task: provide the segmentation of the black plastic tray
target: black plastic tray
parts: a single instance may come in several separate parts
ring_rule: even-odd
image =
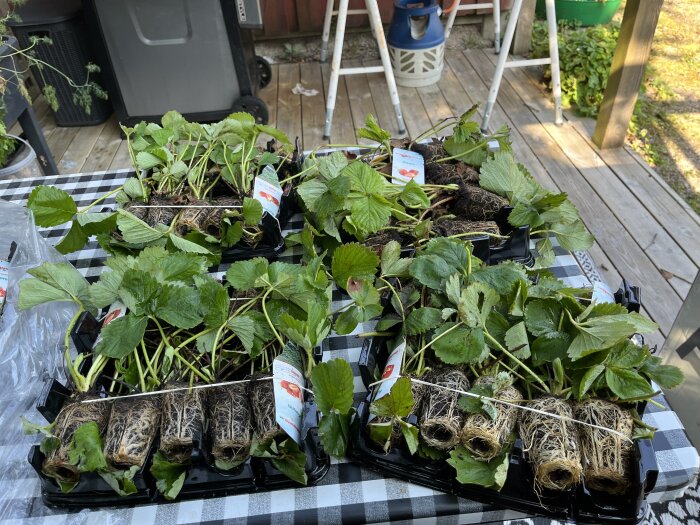
[[[359,405],[348,449],[348,455],[351,460],[384,474],[458,496],[497,506],[504,507],[532,515],[539,515],[562,520],[573,520],[582,523],[638,524],[645,517],[647,503],[645,497],[654,488],[658,474],[658,468],[652,443],[647,439],[637,441],[635,448],[636,460],[632,463],[634,486],[626,496],[612,496],[588,490],[584,482],[574,490],[559,492],[544,489],[538,494],[534,489],[534,476],[521,442],[518,438],[511,452],[507,480],[500,492],[475,485],[464,485],[456,481],[454,469],[444,460],[432,461],[412,456],[404,444],[393,448],[387,454],[371,440],[365,431],[369,415],[370,396]]]

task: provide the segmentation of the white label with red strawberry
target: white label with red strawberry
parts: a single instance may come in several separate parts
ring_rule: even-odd
[[[278,216],[281,200],[283,193],[283,189],[259,177],[256,177],[254,187],[254,198],[260,202],[263,208],[263,210],[270,214],[274,217]]]
[[[103,329],[109,324],[116,319],[122,317],[127,314],[127,309],[125,305],[119,301],[115,301],[110,307],[107,313],[104,317],[102,321],[101,329]],[[102,340],[102,336],[100,332],[95,342],[94,347],[96,347]]]
[[[383,382],[377,385],[376,392],[374,396],[374,400],[379,399],[390,393],[392,387],[400,377],[404,354],[406,349],[406,344],[403,340],[391,353],[387,359],[387,362],[383,371],[381,379]],[[371,414],[370,420],[376,416],[372,415]]]
[[[424,165],[424,158],[418,153],[413,151],[396,148],[394,148],[392,162],[392,183],[401,185],[406,184],[412,180],[419,184],[425,184]]]
[[[277,357],[273,362],[273,374],[276,420],[279,425],[297,444],[301,444],[302,438],[302,428],[304,401],[303,388],[305,384],[304,377],[300,369],[283,359]]]
[[[9,263],[3,260],[0,260],[0,312],[2,311],[2,307],[5,301],[6,297],[9,279]]]

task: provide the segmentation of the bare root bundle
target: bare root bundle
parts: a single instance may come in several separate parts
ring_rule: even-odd
[[[242,200],[234,197],[219,197],[212,200],[211,204],[218,207],[211,208],[203,224],[204,233],[215,236],[219,236],[222,228],[222,221],[226,214],[235,210],[242,205]],[[221,208],[217,206],[231,206],[231,208]]]
[[[162,401],[160,396],[147,396],[149,397],[115,399],[105,438],[105,458],[110,465],[116,468],[135,466],[143,466],[158,429],[161,415]]]
[[[148,204],[152,208],[144,208],[148,211],[145,219],[143,219],[149,226],[154,227],[159,224],[170,226],[179,210],[178,208],[158,207],[161,206],[178,206],[184,204],[184,197],[175,197],[170,199],[153,196],[149,201]],[[140,208],[132,208],[130,211],[138,210]]]
[[[211,453],[215,460],[228,465],[232,468],[244,462],[249,457],[252,437],[252,429],[250,407],[246,383],[237,383],[229,385],[208,389],[207,400],[209,424],[208,434],[211,445]]]
[[[459,390],[464,391],[469,389],[469,382],[461,370],[453,368],[443,368],[431,372],[425,380],[445,388],[441,388],[433,386],[426,386],[427,390],[423,399],[420,421],[420,433],[425,443],[434,448],[442,450],[447,450],[455,446],[459,441],[463,419],[463,415],[458,406],[459,393],[447,389]]]
[[[204,391],[200,389],[190,390],[180,390],[163,394],[163,411],[160,428],[160,449],[170,462],[183,463],[190,459],[195,442],[200,442],[203,431],[204,415]],[[179,388],[188,386],[183,384],[171,384],[167,388]]]
[[[484,220],[494,220],[501,209],[509,204],[508,200],[495,194],[476,186],[468,185],[462,185],[456,193],[456,197],[451,207],[451,212],[455,214],[459,218],[481,221]]]
[[[84,423],[95,422],[102,436],[106,428],[111,408],[110,403],[81,403],[90,397],[84,396],[66,403],[59,413],[55,421],[53,433],[60,441],[59,447],[47,455],[42,466],[42,473],[61,482],[70,483],[77,482],[80,476],[78,468],[69,462],[68,453],[74,433]]]
[[[364,242],[364,245],[372,249],[377,255],[381,255],[383,248],[391,241],[396,241],[402,244],[403,240],[402,235],[396,230],[385,230],[369,235]]]
[[[450,184],[467,185],[478,184],[479,180],[479,174],[477,170],[470,166],[462,162],[452,163],[436,163],[426,161],[425,171],[426,177],[426,182],[433,184],[445,185]],[[439,146],[442,151],[438,157],[444,155],[444,150]]]
[[[560,491],[572,488],[580,482],[582,467],[576,424],[572,422],[528,411],[522,411],[520,421],[520,435],[534,472],[536,486]],[[573,418],[573,410],[570,402],[550,396],[535,399],[528,407],[559,416]]]
[[[284,430],[277,424],[275,416],[276,412],[273,381],[265,378],[272,376],[266,375],[258,378],[250,383],[249,397],[253,415],[256,435],[261,442],[267,442],[279,436],[285,435]]]
[[[583,475],[588,487],[600,491],[617,495],[623,494],[630,488],[630,480],[627,472],[633,449],[631,441],[624,440],[620,435],[597,428],[581,425],[578,430],[584,465]],[[634,423],[631,413],[608,401],[597,399],[589,399],[576,404],[574,411],[577,420],[611,429],[621,433],[631,439]]]
[[[447,237],[459,235],[465,240],[485,234],[500,235],[500,230],[496,221],[473,221],[457,219],[452,220],[443,220],[438,223],[438,230],[442,236]],[[500,243],[499,237],[491,237],[489,241],[489,245],[496,245]],[[474,232],[474,235],[465,235],[463,234]]]
[[[471,452],[475,459],[482,461],[489,461],[501,454],[504,445],[507,441],[517,422],[518,411],[516,407],[494,402],[497,413],[496,417],[492,419],[483,413],[471,414],[467,416],[461,434],[461,442],[465,448]],[[494,393],[495,398],[517,404],[523,398],[519,390],[512,386],[508,386]],[[492,385],[496,379],[492,376],[481,376],[474,385]]]
[[[205,228],[208,218],[211,213],[211,208],[195,207],[187,207],[181,209],[177,220],[176,227],[179,234],[183,235],[191,231],[206,233]],[[209,205],[209,202],[202,200],[196,200],[192,199],[188,204],[192,206],[204,206]]]

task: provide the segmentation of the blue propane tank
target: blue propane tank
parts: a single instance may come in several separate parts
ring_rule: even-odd
[[[387,42],[397,85],[412,87],[417,87],[429,85],[437,82],[440,78],[443,66],[445,37],[444,29],[439,17],[441,12],[437,0],[418,1],[414,0],[394,0],[394,11],[387,38]]]

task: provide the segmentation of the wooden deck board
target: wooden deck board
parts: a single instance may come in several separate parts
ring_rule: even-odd
[[[660,344],[672,323],[700,262],[700,217],[635,153],[627,149],[600,151],[591,144],[590,135],[594,121],[566,113],[567,123],[562,127],[553,126],[552,105],[535,74],[520,69],[506,71],[491,123],[493,128],[506,124],[510,126],[514,155],[526,165],[536,179],[546,187],[568,192],[597,241],[590,252],[602,275],[614,289],[618,286],[622,276],[642,287],[647,314],[660,325],[660,331],[648,337],[650,344]],[[446,117],[461,114],[475,103],[483,105],[488,93],[495,58],[490,50],[448,51],[442,78],[438,84],[422,88],[399,88],[402,108],[408,131],[414,137]],[[302,136],[306,150],[322,145],[329,66],[316,63],[274,65],[272,83],[258,94],[269,105],[270,123],[286,132],[290,137]],[[43,98],[38,98],[35,107],[45,134],[62,172],[93,171],[131,167],[131,162],[114,117],[101,126],[86,128],[58,128]],[[335,144],[353,144],[367,112],[373,112],[382,127],[398,136],[396,119],[382,73],[340,78],[331,139]],[[297,82],[320,93],[314,97],[293,95],[291,91]],[[677,276],[666,280],[660,268]],[[377,65],[378,61],[364,60],[363,65]]]

